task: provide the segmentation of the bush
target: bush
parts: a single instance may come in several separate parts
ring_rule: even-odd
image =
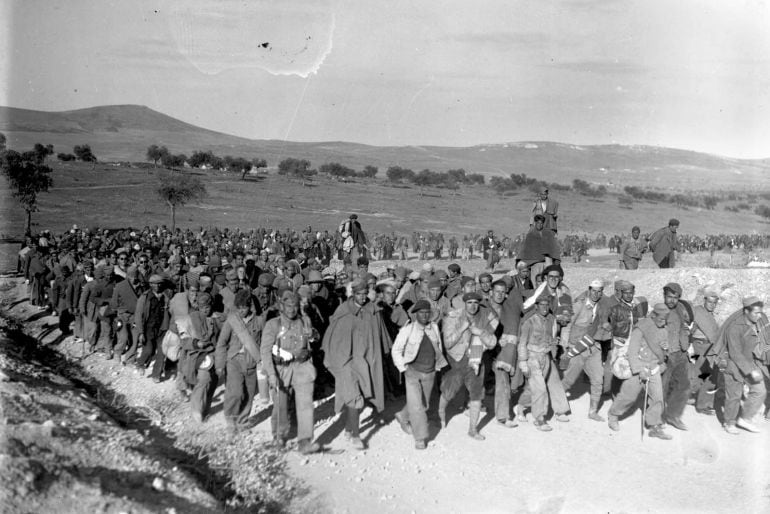
[[[76,160],[76,156],[74,154],[70,153],[61,153],[61,152],[57,154],[57,159],[65,162],[72,161]]]
[[[754,212],[764,218],[769,219],[770,219],[770,206],[765,205],[761,205],[756,207]]]

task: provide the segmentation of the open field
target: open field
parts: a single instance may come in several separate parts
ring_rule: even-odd
[[[144,107],[135,105],[113,105],[61,112],[48,112],[0,107],[0,131],[7,135],[9,148],[30,149],[35,143],[54,144],[56,152],[70,152],[74,145],[89,144],[100,161],[142,161],[150,144],[166,145],[172,153],[192,154],[196,150],[210,150],[221,156],[227,155],[267,159],[268,166],[275,167],[285,157],[308,159],[314,168],[331,161],[359,170],[366,165],[378,166],[382,176],[388,167],[397,165],[419,171],[426,168],[443,173],[450,169],[463,168],[469,173],[507,176],[514,172],[550,182],[569,184],[576,178],[619,191],[625,186],[639,186],[664,191],[752,191],[766,180],[770,172],[770,159],[744,160],[669,148],[634,145],[575,145],[538,141],[485,144],[468,147],[413,146],[383,147],[344,142],[306,142],[246,139],[201,128]]]
[[[195,171],[205,179],[210,196],[200,203],[179,208],[177,215],[177,226],[196,228],[200,226],[300,228],[311,224],[314,229],[335,230],[340,221],[352,212],[359,213],[365,231],[407,233],[414,231],[438,231],[455,234],[480,233],[492,228],[498,234],[517,235],[527,230],[534,195],[526,188],[503,198],[487,186],[462,187],[457,193],[444,189],[393,186],[381,178],[344,183],[318,175],[306,186],[278,175],[254,176],[242,181],[232,173]],[[168,208],[155,197],[155,171],[104,164],[63,163],[52,160],[54,185],[50,192],[39,195],[39,211],[32,216],[36,229],[64,230],[75,223],[92,227],[134,227],[170,223]],[[643,233],[652,232],[674,217],[682,221],[680,233],[698,234],[767,232],[770,224],[752,212],[727,212],[721,202],[714,211],[678,208],[668,203],[635,202],[630,209],[622,207],[613,193],[595,200],[572,192],[551,192],[560,203],[559,233],[629,233],[632,225],[640,225]],[[24,213],[10,196],[7,181],[0,182],[0,235],[19,237],[23,233]]]

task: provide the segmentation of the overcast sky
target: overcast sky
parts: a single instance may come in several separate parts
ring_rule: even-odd
[[[218,1],[0,0],[3,29],[0,51],[0,104],[42,110],[66,110],[108,104],[139,104],[204,127],[250,138],[307,141],[351,141],[377,145],[436,145],[457,146],[529,140],[545,140],[581,144],[617,143],[668,146],[743,158],[770,157],[770,2],[730,0],[393,1]]]

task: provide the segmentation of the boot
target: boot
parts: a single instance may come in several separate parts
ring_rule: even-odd
[[[440,421],[442,429],[445,429],[447,425],[446,416],[446,410],[449,402],[444,395],[440,395],[438,410],[438,414]]]
[[[649,433],[649,437],[654,438],[658,438],[664,440],[671,440],[672,436],[666,433],[661,425],[657,425],[650,428]]]
[[[598,401],[591,401],[588,417],[590,419],[599,422],[603,422],[606,420],[601,416],[599,415],[598,410]]]
[[[320,452],[322,450],[321,446],[317,442],[313,442],[309,439],[304,439],[306,440],[299,441],[298,450],[301,454],[306,455]]]
[[[472,438],[476,440],[485,440],[485,437],[478,432],[477,427],[480,415],[481,409],[481,401],[471,401],[469,404],[469,428],[468,435]]]
[[[618,417],[611,414],[608,417],[608,425],[611,430],[616,431],[616,432],[620,430]]]

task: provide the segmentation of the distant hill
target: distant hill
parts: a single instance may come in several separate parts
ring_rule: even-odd
[[[270,140],[251,140],[198,127],[142,106],[132,105],[115,105],[60,112],[45,112],[0,106],[0,131],[7,135],[9,148],[29,149],[34,143],[53,144],[57,152],[68,151],[76,144],[89,144],[101,161],[142,161],[150,144],[166,145],[173,153],[191,154],[194,150],[210,150],[219,155],[265,158],[271,167],[287,157],[306,158],[315,166],[335,161],[356,169],[369,165],[378,166],[383,173],[392,164],[419,170],[427,168],[437,172],[457,168],[487,175],[504,175],[522,173],[549,181],[567,184],[576,178],[620,189],[626,185],[688,190],[743,189],[763,187],[770,177],[770,160],[742,160],[695,152],[661,147],[609,145],[580,146],[550,142],[523,142],[457,147],[421,146],[383,147],[343,142],[312,143]]]

